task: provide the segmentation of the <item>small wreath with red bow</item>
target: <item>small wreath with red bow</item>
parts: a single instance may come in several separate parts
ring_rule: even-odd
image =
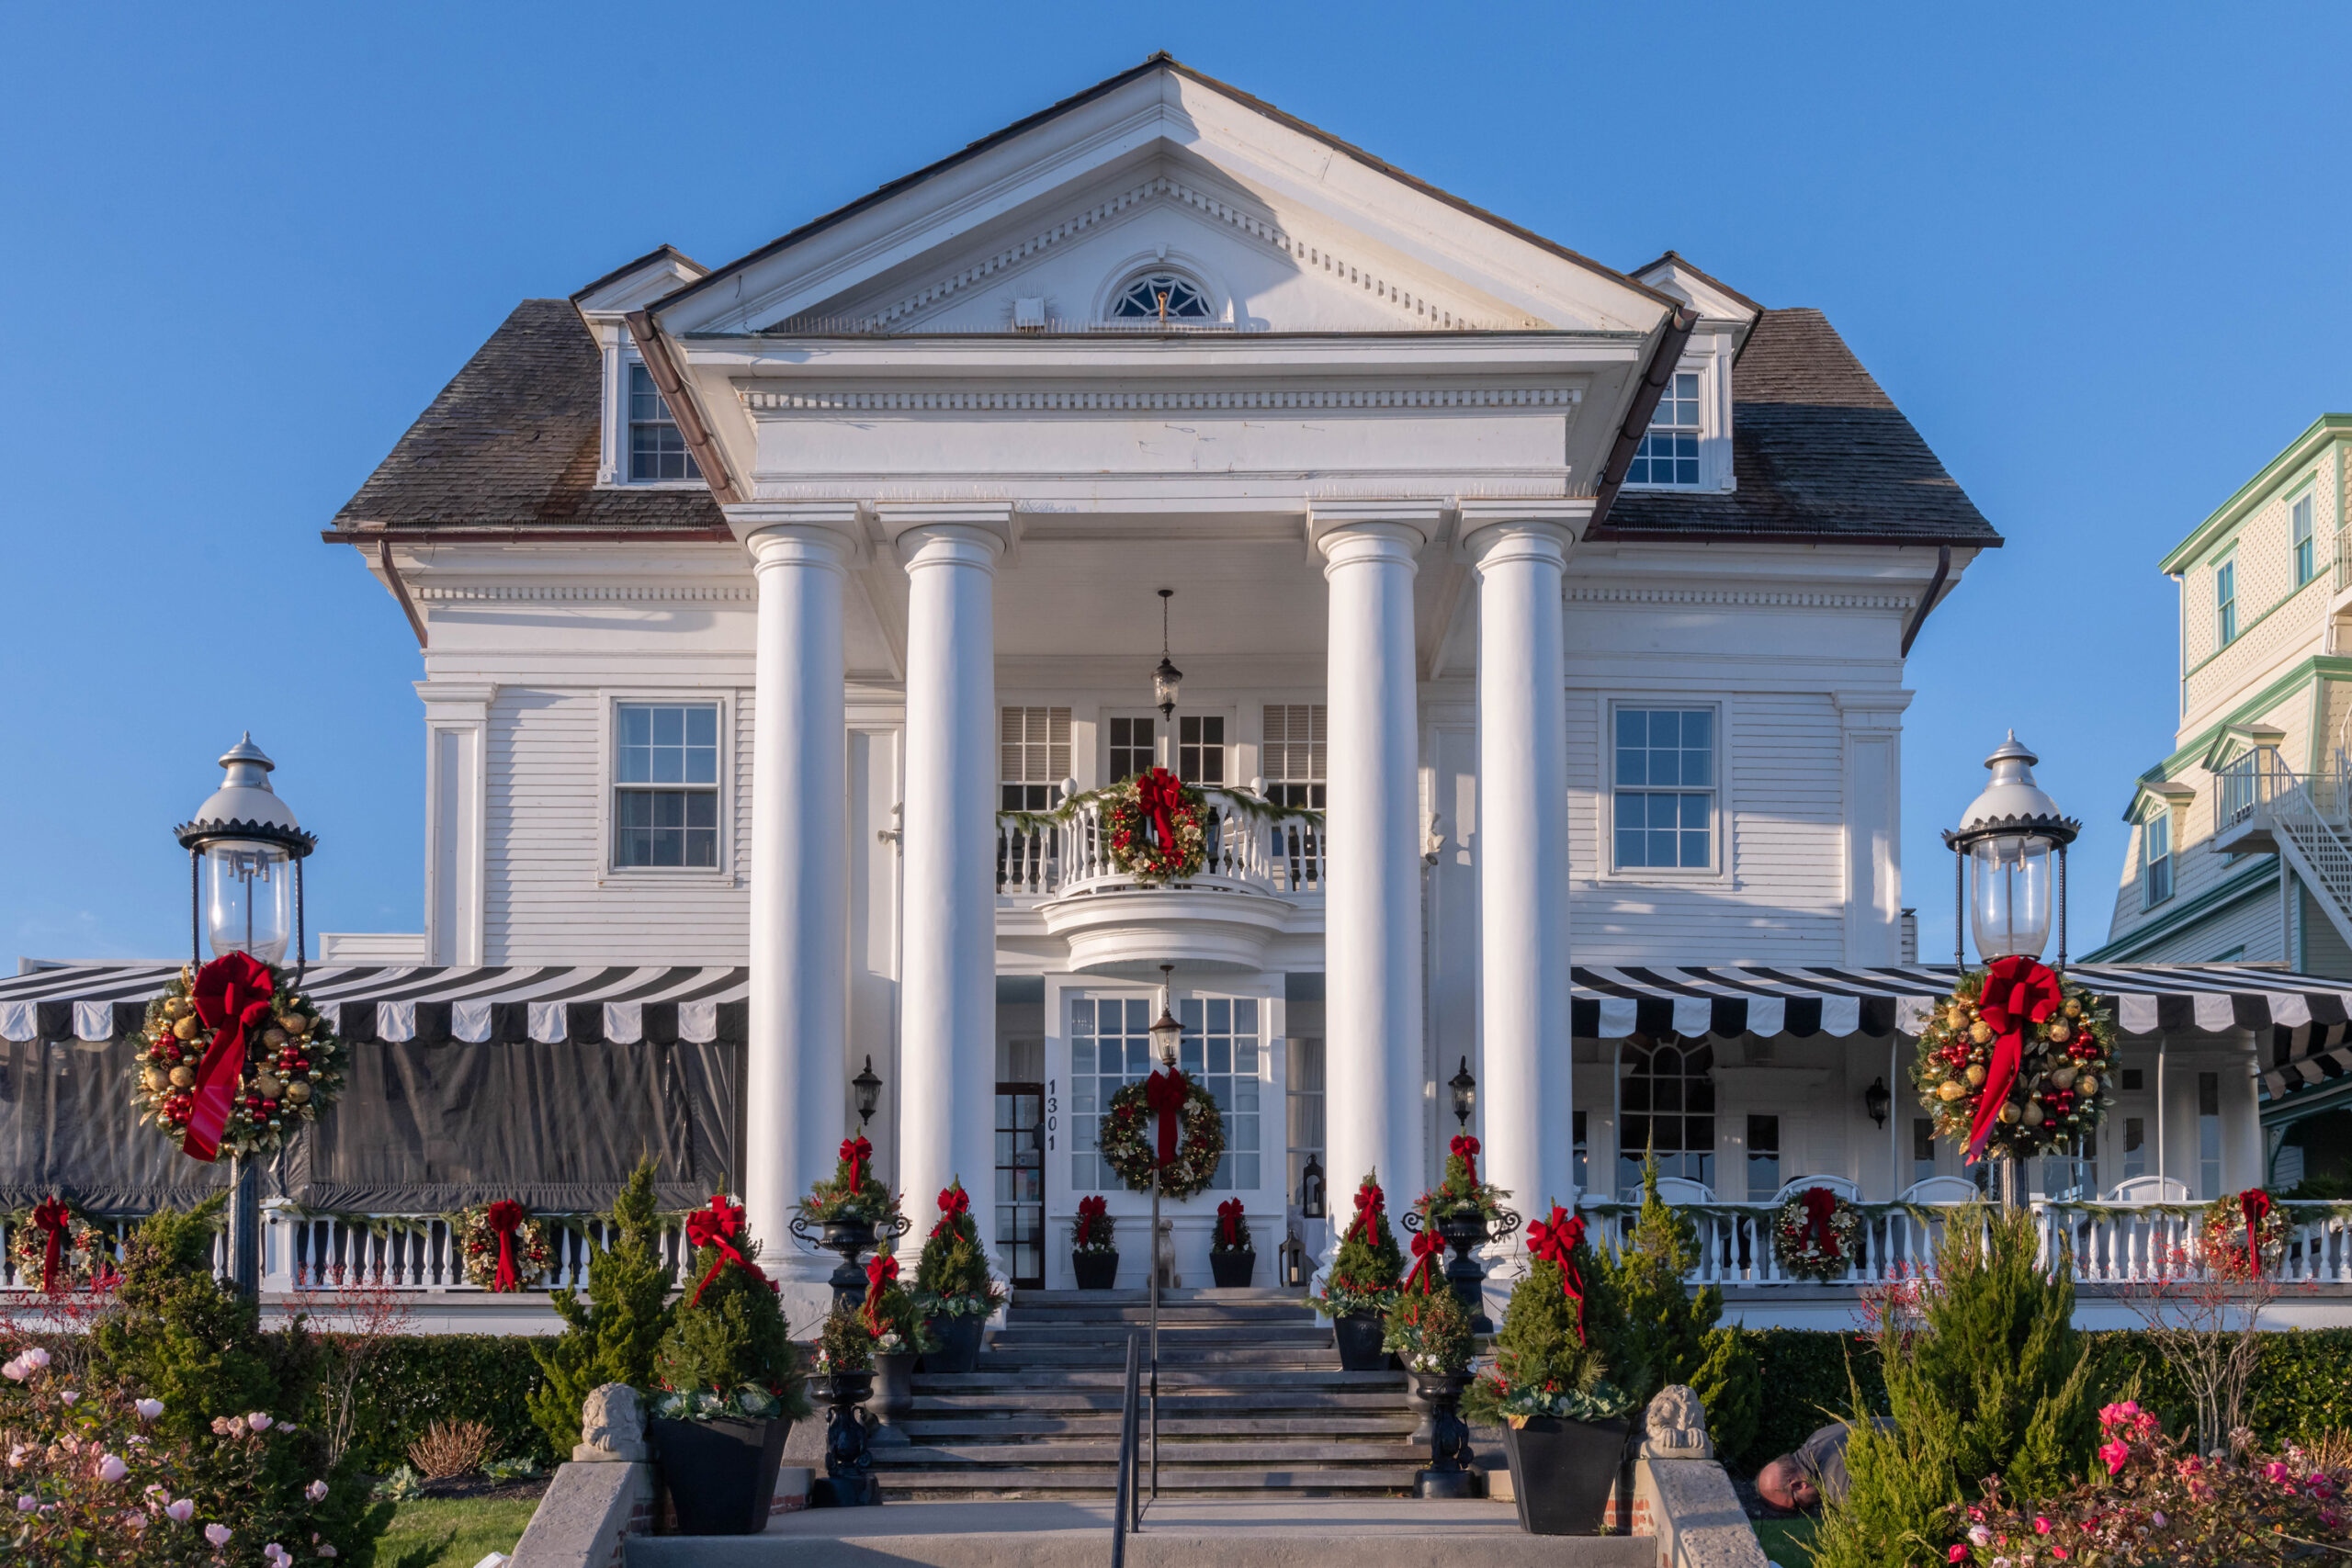
[[[1148,886],[1197,874],[1205,862],[1205,797],[1200,789],[1155,766],[1102,792],[1102,824],[1113,867]]]
[[[449,1220],[458,1240],[459,1258],[467,1281],[495,1293],[531,1290],[551,1267],[553,1257],[544,1224],[516,1201],[503,1200],[460,1211]]]
[[[1792,1194],[1781,1207],[1772,1229],[1774,1255],[1783,1274],[1826,1282],[1844,1276],[1851,1266],[1860,1228],[1860,1213],[1854,1204],[1828,1189],[1815,1187]]]
[[[308,998],[293,990],[288,972],[234,952],[194,970],[185,967],[148,1006],[141,1030],[142,1048],[130,1072],[141,1123],[151,1123],[194,1158],[209,1161],[223,1153],[244,1157],[267,1157],[281,1149],[293,1133],[333,1103],[344,1087],[349,1054]]]
[[[1196,1083],[1180,1074],[1185,1090],[1178,1119],[1180,1135],[1170,1161],[1160,1170],[1159,1190],[1164,1196],[1181,1202],[1210,1189],[1227,1145],[1221,1112],[1211,1096]],[[1155,1117],[1148,1100],[1148,1078],[1128,1083],[1114,1094],[1097,1129],[1097,1148],[1109,1167],[1131,1191],[1150,1192],[1157,1153]]]
[[[1935,1136],[1967,1150],[1966,1158],[2030,1157],[2094,1132],[2114,1102],[2109,1093],[2118,1039],[2112,1014],[2093,993],[2028,956],[1998,958],[1984,971],[1967,972],[1922,1028],[1912,1076],[1921,1104],[1935,1118]]]
[[[19,1289],[54,1292],[108,1280],[116,1276],[115,1255],[110,1235],[53,1194],[28,1209],[8,1216],[10,1254]]]
[[[2202,1220],[2203,1256],[2211,1273],[2228,1279],[2249,1280],[2277,1269],[2283,1262],[2291,1238],[2292,1224],[2288,1213],[2266,1189],[2256,1188],[2217,1199],[2204,1209]]]

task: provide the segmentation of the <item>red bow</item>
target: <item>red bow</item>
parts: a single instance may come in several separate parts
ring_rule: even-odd
[[[867,1266],[868,1289],[863,1308],[869,1331],[877,1338],[883,1329],[878,1315],[878,1306],[887,1287],[898,1280],[899,1269],[895,1258],[887,1254],[876,1256]]]
[[[1474,1136],[1457,1135],[1452,1139],[1449,1146],[1451,1154],[1461,1156],[1464,1161],[1470,1183],[1475,1187],[1478,1182],[1475,1161],[1480,1150],[1479,1141]]]
[[[1361,1235],[1367,1240],[1372,1239],[1376,1226],[1380,1224],[1381,1212],[1385,1204],[1385,1192],[1376,1183],[1367,1181],[1362,1184],[1354,1196],[1355,1216],[1345,1235],[1349,1239]]]
[[[689,1304],[697,1304],[705,1290],[724,1266],[731,1261],[762,1282],[768,1282],[764,1273],[737,1249],[732,1241],[743,1227],[744,1211],[741,1205],[728,1204],[722,1195],[713,1195],[707,1209],[692,1211],[686,1218],[686,1235],[690,1244],[696,1248],[714,1247],[720,1254],[696,1287]]]
[[[1813,1188],[1805,1190],[1800,1197],[1806,1214],[1803,1232],[1816,1244],[1824,1258],[1836,1255],[1838,1245],[1830,1222],[1836,1212],[1838,1201],[1835,1194],[1824,1188]]]
[[[1238,1230],[1243,1214],[1243,1205],[1238,1198],[1222,1201],[1218,1208],[1220,1239],[1228,1248],[1238,1245]]]
[[[183,1147],[187,1156],[206,1162],[216,1160],[244,1068],[247,1029],[268,1020],[274,984],[268,968],[243,953],[232,952],[206,964],[197,974],[189,995],[198,1020],[214,1033],[198,1066]]]
[[[1528,1236],[1531,1254],[1536,1258],[1555,1263],[1561,1269],[1564,1294],[1575,1303],[1577,1330],[1580,1344],[1585,1343],[1585,1288],[1573,1254],[1585,1239],[1585,1224],[1580,1216],[1569,1217],[1562,1205],[1553,1205],[1548,1222],[1539,1221],[1529,1227]]]
[[[1436,1275],[1432,1260],[1442,1256],[1444,1242],[1431,1232],[1424,1231],[1414,1235],[1411,1249],[1416,1261],[1400,1287],[1400,1292],[1409,1292],[1418,1280],[1425,1294],[1434,1289]]]
[[[1081,1246],[1091,1244],[1093,1238],[1095,1223],[1105,1218],[1107,1212],[1107,1201],[1099,1195],[1081,1198],[1078,1209],[1079,1219],[1078,1238]]]
[[[1137,780],[1138,804],[1148,816],[1163,851],[1173,852],[1177,842],[1176,812],[1182,806],[1182,784],[1176,776],[1159,767],[1154,767]]]
[[[47,1233],[43,1263],[41,1290],[53,1295],[60,1288],[65,1238],[68,1235],[71,1222],[70,1211],[61,1200],[53,1196],[40,1202],[32,1210],[31,1222],[36,1227]]]
[[[2248,1270],[2250,1275],[2259,1275],[2263,1268],[2257,1226],[2271,1212],[2271,1200],[2266,1190],[2251,1189],[2240,1194],[2240,1204],[2246,1230],[2248,1247]]]
[[[863,1134],[844,1140],[840,1146],[839,1159],[851,1167],[847,1191],[854,1192],[862,1188],[865,1179],[865,1169],[873,1147]]]
[[[2035,958],[2019,954],[1996,960],[1990,966],[1978,1004],[1979,1016],[1998,1036],[1977,1104],[1963,1164],[1973,1164],[1981,1156],[2020,1068],[2023,1052],[2022,1031],[2026,1023],[2042,1024],[2064,1006],[2064,997],[2058,975]]]
[[[494,1288],[502,1292],[513,1292],[519,1288],[514,1259],[513,1243],[515,1233],[526,1216],[526,1209],[517,1201],[507,1200],[492,1202],[487,1212],[487,1221],[497,1235],[499,1252]]]
[[[1187,1097],[1187,1081],[1180,1069],[1170,1069],[1166,1071],[1155,1070],[1146,1081],[1146,1102],[1157,1118],[1157,1163],[1162,1169],[1170,1165],[1175,1157],[1179,1133],[1179,1117]]]
[[[967,1193],[958,1184],[943,1190],[938,1194],[937,1204],[941,1216],[931,1234],[935,1236],[954,1230],[959,1218],[969,1211],[969,1199]]]

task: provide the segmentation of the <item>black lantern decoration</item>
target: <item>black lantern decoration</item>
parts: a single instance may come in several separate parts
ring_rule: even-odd
[[[1973,931],[1980,957],[1986,962],[2010,954],[2038,958],[2048,942],[2054,909],[2058,937],[2056,967],[2063,969],[2066,959],[2065,849],[2080,832],[2080,821],[2061,816],[2055,802],[2035,783],[2030,767],[2040,760],[2018,741],[2012,731],[1984,764],[1993,773],[1991,784],[1967,807],[1958,829],[1944,832],[1944,842],[1955,852],[1955,964],[1965,966],[1963,930]],[[2052,867],[2053,851],[2056,862],[2053,902]],[[1973,899],[1968,886],[1973,866]]]
[[[1169,650],[1168,602],[1172,598],[1173,589],[1163,588],[1157,591],[1163,606],[1163,649],[1161,659],[1153,672],[1154,699],[1164,724],[1170,719],[1177,702],[1182,672],[1173,665]]]
[[[1462,1129],[1466,1132],[1468,1122],[1476,1105],[1476,1083],[1467,1067],[1466,1055],[1462,1058],[1460,1068],[1448,1084],[1452,1096],[1452,1108]]]
[[[1325,1172],[1316,1156],[1310,1153],[1302,1172],[1299,1198],[1302,1217],[1309,1219],[1322,1219],[1327,1213]]]
[[[249,732],[218,760],[225,773],[221,785],[174,835],[190,855],[191,977],[205,964],[208,941],[214,957],[240,952],[263,964],[277,964],[292,946],[296,986],[303,971],[307,938],[301,866],[318,842],[272,789],[267,778],[275,764],[253,741]],[[260,1281],[260,1219],[257,1168],[243,1156],[232,1155],[227,1240],[230,1282],[244,1295],[257,1294]]]
[[[1289,1230],[1278,1252],[1281,1277],[1285,1288],[1297,1289],[1306,1287],[1310,1281],[1311,1276],[1306,1251],[1295,1230]]]
[[[1864,1099],[1866,1112],[1881,1129],[1884,1128],[1892,1106],[1892,1096],[1883,1076],[1873,1081],[1865,1092]]]
[[[852,1081],[861,1129],[868,1122],[877,1108],[883,1081],[874,1071],[869,1054],[861,1071]]]

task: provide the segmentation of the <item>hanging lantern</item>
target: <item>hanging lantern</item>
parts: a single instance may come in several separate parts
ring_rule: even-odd
[[[1182,674],[1173,664],[1169,650],[1168,611],[1173,590],[1164,588],[1157,591],[1163,604],[1163,654],[1153,672],[1154,700],[1164,724],[1170,717],[1177,703]]]
[[[1956,852],[1955,962],[1965,964],[1958,919],[1963,908],[1981,959],[1987,961],[2015,954],[2039,958],[2049,942],[2054,908],[2059,930],[2058,964],[2064,963],[2064,851],[2080,831],[2080,821],[2062,816],[2055,802],[2035,783],[2030,767],[2040,760],[2017,739],[2013,730],[1984,763],[1993,774],[1991,783],[1962,815],[1959,829],[1944,833],[1945,843]]]

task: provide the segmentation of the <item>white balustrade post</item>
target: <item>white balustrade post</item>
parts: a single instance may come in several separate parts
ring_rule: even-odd
[[[1482,1034],[1481,1105],[1487,1171],[1529,1217],[1547,1212],[1550,1202],[1574,1202],[1569,872],[1563,607],[1564,571],[1575,534],[1566,523],[1464,504],[1463,526],[1478,578],[1478,818],[1476,829],[1480,915]]]
[[[795,1204],[814,1182],[830,1176],[846,1117],[847,825],[842,599],[847,563],[856,546],[854,511],[847,506],[745,505],[728,508],[729,523],[752,558],[757,586],[752,754],[752,790],[750,858],[748,1039],[741,1197],[764,1266],[782,1279],[792,1322],[802,1323],[821,1303],[827,1261],[795,1246],[787,1230]]]
[[[1424,1190],[1429,1071],[1423,1058],[1420,818],[1412,590],[1417,555],[1436,520],[1410,507],[1317,509],[1313,525],[1329,586],[1328,673],[1329,726],[1326,960],[1328,1155],[1332,1190],[1344,1192],[1373,1168],[1397,1203]]]
[[[993,573],[1007,542],[1008,508],[997,507],[884,508],[910,575],[903,846],[904,904],[899,1166],[906,1211],[919,1237],[934,1219],[936,1194],[960,1176],[993,1258],[993,1213],[996,953],[992,851],[997,773],[993,616]]]

